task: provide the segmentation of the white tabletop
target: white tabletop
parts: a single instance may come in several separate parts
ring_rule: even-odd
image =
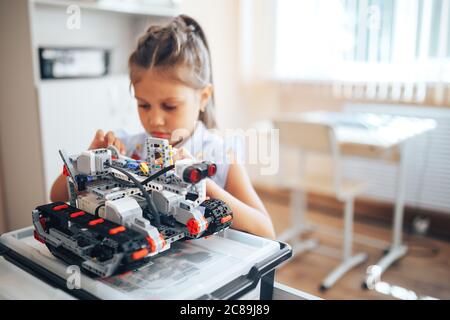
[[[366,145],[386,149],[397,145],[413,137],[434,129],[436,126],[436,121],[432,119],[389,115],[388,114],[366,113],[342,112],[315,111],[313,112],[307,112],[300,115],[299,119],[319,123],[327,124],[333,126],[335,129],[337,141],[341,144],[351,144]]]
[[[0,300],[27,300],[31,299],[48,300],[73,300],[74,297],[44,282],[9,262],[0,256]]]

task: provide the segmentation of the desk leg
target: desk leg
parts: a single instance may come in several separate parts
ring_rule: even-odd
[[[373,284],[375,278],[379,279],[382,273],[393,263],[405,255],[407,251],[407,246],[402,245],[402,232],[404,208],[405,196],[406,161],[408,148],[407,149],[408,143],[407,142],[400,146],[400,160],[398,165],[397,178],[397,188],[394,212],[394,222],[392,237],[392,244],[387,254],[376,264],[377,268],[371,268],[372,270],[376,270],[377,275],[369,273],[366,278],[362,286],[368,288],[368,285]]]

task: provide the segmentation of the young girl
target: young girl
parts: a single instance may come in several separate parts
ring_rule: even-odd
[[[167,26],[151,26],[139,40],[137,47],[129,59],[130,78],[138,104],[138,111],[141,122],[146,132],[138,135],[118,137],[112,131],[105,134],[99,129],[89,149],[104,148],[112,144],[129,157],[145,159],[144,145],[146,137],[150,136],[168,139],[171,144],[181,141],[174,160],[195,156],[199,160],[209,160],[217,164],[217,172],[213,179],[207,178],[207,197],[221,199],[227,203],[233,212],[233,228],[238,229],[264,237],[274,239],[275,235],[271,219],[263,204],[256,193],[243,166],[234,160],[231,164],[225,151],[226,142],[209,130],[215,128],[213,86],[209,48],[203,31],[195,19],[181,15],[172,20]],[[62,174],[54,183],[51,192],[51,201],[67,201],[68,197],[65,178]],[[235,159],[240,156],[235,153]]]

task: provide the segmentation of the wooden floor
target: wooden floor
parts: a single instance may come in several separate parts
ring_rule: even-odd
[[[337,259],[312,251],[302,253],[286,262],[277,270],[276,281],[325,299],[396,299],[395,295],[394,296],[377,292],[373,290],[365,290],[360,287],[366,273],[367,267],[377,262],[382,256],[382,250],[363,244],[354,244],[354,252],[363,251],[369,253],[369,258],[365,263],[349,272],[330,289],[325,292],[319,291],[319,285],[329,272],[340,263]],[[422,297],[427,296],[440,299],[450,299],[450,243],[426,237],[405,234],[403,239],[409,247],[408,254],[389,268],[382,276],[382,281],[397,287],[396,292],[402,292],[397,288],[402,288],[413,291],[416,295]],[[286,204],[264,193],[259,193],[272,217],[277,234],[279,234],[289,226],[289,210]],[[365,221],[355,221],[354,227],[355,233],[362,234],[388,242],[391,237],[390,225],[378,225]],[[310,221],[342,230],[343,221],[342,216],[309,210],[306,216]],[[324,235],[322,232],[314,231],[306,236],[319,239],[321,244],[339,249],[343,239]]]

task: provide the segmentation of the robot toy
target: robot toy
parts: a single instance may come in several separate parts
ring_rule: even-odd
[[[215,234],[231,226],[233,215],[228,205],[219,199],[206,199],[206,179],[215,175],[217,168],[215,164],[207,161],[198,162],[190,159],[184,159],[173,162],[173,152],[168,140],[150,137],[146,141],[147,161],[136,160],[122,155],[112,146],[105,148],[85,151],[78,155],[69,157],[63,150],[59,151],[64,164],[63,173],[66,177],[70,204],[59,202],[38,206],[32,213],[35,239],[45,244],[53,255],[72,265],[77,265],[87,274],[98,277],[106,277],[136,269],[149,262],[152,257],[169,249],[172,243],[180,240],[195,239]]]

